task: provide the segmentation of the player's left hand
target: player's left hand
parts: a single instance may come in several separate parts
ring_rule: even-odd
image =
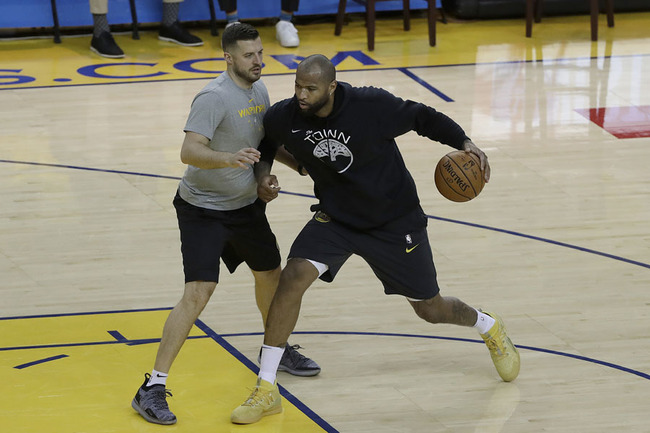
[[[470,140],[465,140],[463,146],[463,150],[468,153],[473,153],[478,157],[480,161],[480,165],[481,169],[484,174],[485,183],[489,182],[491,170],[489,164],[487,155],[480,149]]]
[[[258,196],[261,200],[267,203],[277,198],[279,192],[281,188],[275,175],[267,175],[258,180],[258,185],[257,190]]]

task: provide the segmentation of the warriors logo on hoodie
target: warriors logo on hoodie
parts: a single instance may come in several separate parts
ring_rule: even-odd
[[[309,133],[305,138],[305,140],[315,145],[313,155],[328,165],[332,166],[339,173],[345,172],[351,165],[353,161],[353,155],[346,145],[349,141],[350,137],[336,130],[322,130]]]

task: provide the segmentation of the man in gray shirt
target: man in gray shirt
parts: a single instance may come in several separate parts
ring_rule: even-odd
[[[207,85],[195,96],[185,128],[185,137],[181,151],[181,161],[189,165],[180,183],[174,202],[179,224],[185,279],[185,289],[182,299],[171,312],[164,326],[162,338],[151,375],[145,373],[145,380],[132,401],[132,406],[149,422],[160,424],[174,424],[177,418],[169,409],[166,399],[166,379],[171,366],[199,315],[209,300],[218,282],[220,259],[224,262],[231,273],[244,261],[254,274],[256,299],[264,323],[280,277],[281,260],[276,241],[265,215],[265,202],[259,199],[253,165],[259,161],[260,153],[257,149],[264,135],[263,117],[270,104],[267,89],[260,79],[262,64],[262,44],[258,31],[248,24],[237,24],[227,28],[221,36],[227,70]],[[297,352],[298,346],[287,345],[280,369],[299,376],[312,376],[320,373],[320,367],[313,361]],[[298,171],[298,163],[287,154],[285,159],[277,158]]]

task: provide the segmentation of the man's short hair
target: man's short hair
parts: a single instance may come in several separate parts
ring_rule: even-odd
[[[251,25],[243,23],[237,23],[227,27],[222,34],[222,47],[225,52],[230,52],[236,45],[238,41],[247,40],[255,40],[260,36],[258,31]]]
[[[316,73],[320,75],[320,80],[326,83],[330,83],[336,79],[336,70],[330,59],[321,54],[315,54],[307,57],[299,64],[297,72],[308,73]]]

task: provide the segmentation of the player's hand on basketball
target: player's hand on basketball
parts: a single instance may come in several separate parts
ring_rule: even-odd
[[[257,149],[251,148],[245,148],[232,155],[229,162],[229,166],[235,168],[249,169],[251,167],[260,160],[260,153]]]
[[[274,175],[267,175],[260,178],[258,182],[257,192],[259,198],[263,201],[267,203],[277,198],[278,194],[281,189],[278,183],[277,177]]]
[[[484,179],[486,183],[489,182],[490,176],[490,168],[487,155],[480,149],[470,140],[465,140],[463,147],[463,150],[468,153],[473,153],[479,158],[481,170],[484,174]]]

